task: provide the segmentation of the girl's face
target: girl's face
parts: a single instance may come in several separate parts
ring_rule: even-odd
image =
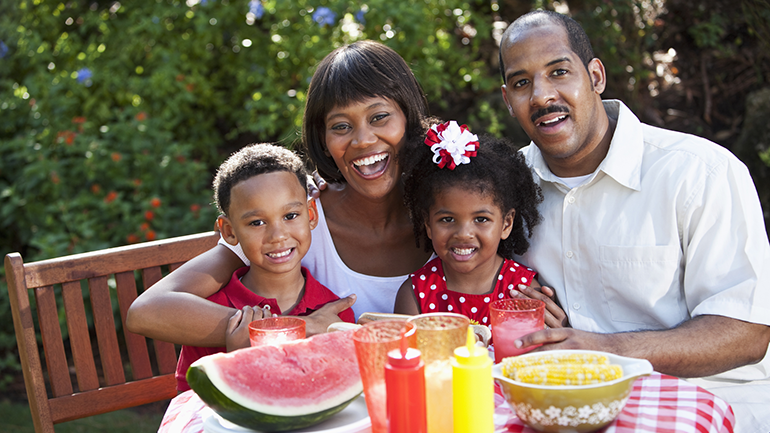
[[[344,107],[335,107],[327,114],[325,139],[327,148],[342,175],[353,189],[370,198],[380,198],[392,192],[400,181],[400,170],[396,161],[396,157],[405,140],[406,118],[398,104],[388,98],[376,97],[357,102]]]
[[[512,229],[514,213],[513,209],[504,215],[490,194],[482,194],[475,190],[458,186],[450,186],[439,191],[434,200],[434,204],[430,207],[426,224],[427,233],[431,240],[435,252],[442,259],[445,270],[448,268],[459,273],[467,273],[482,268],[487,273],[486,267],[495,267],[499,242],[509,236]]]

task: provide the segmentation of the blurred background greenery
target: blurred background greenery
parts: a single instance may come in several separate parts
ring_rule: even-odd
[[[707,137],[734,151],[749,164],[768,210],[770,139],[767,122],[749,123],[763,109],[770,115],[770,94],[760,98],[770,76],[770,0],[672,0],[404,0],[152,0],[132,2],[85,0],[24,0],[0,4],[0,252],[18,251],[29,261],[212,229],[215,213],[209,190],[214,169],[230,152],[251,141],[275,141],[292,148],[297,142],[308,82],[317,63],[335,47],[361,39],[373,39],[389,45],[407,60],[428,96],[433,114],[466,122],[474,130],[508,136],[524,146],[528,140],[501,104],[496,42],[509,22],[535,7],[568,13],[584,25],[608,71],[609,85],[604,97],[622,99],[646,122]],[[0,392],[23,391],[4,276],[0,287]]]

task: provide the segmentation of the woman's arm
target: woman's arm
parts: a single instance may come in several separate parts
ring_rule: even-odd
[[[399,314],[416,315],[421,313],[419,304],[412,288],[411,278],[408,278],[401,286],[397,294],[394,309],[394,313]]]
[[[148,289],[135,300],[128,310],[126,325],[129,331],[152,338],[177,344],[205,347],[217,347],[226,345],[226,332],[229,319],[239,310],[219,305],[204,298],[215,293],[229,281],[234,271],[244,265],[236,255],[223,246],[218,245],[210,250],[192,259]]]

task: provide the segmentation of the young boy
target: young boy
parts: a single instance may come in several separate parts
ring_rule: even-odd
[[[218,223],[223,239],[231,245],[240,244],[251,264],[235,271],[229,283],[207,299],[222,305],[240,309],[230,320],[227,330],[227,348],[183,346],[176,371],[177,387],[180,392],[190,389],[185,377],[188,367],[197,359],[210,354],[238,349],[236,341],[248,341],[248,322],[247,313],[251,307],[256,307],[254,317],[258,320],[261,307],[265,316],[280,315],[304,316],[339,298],[313,278],[300,262],[310,246],[312,230],[317,224],[317,213],[314,200],[307,201],[306,172],[299,156],[284,148],[268,144],[254,144],[245,147],[228,158],[219,168],[213,184],[215,202],[221,214]],[[354,314],[350,308],[339,314],[341,320],[354,323]]]

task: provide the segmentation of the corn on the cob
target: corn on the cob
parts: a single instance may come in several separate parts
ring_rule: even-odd
[[[540,365],[563,364],[589,364],[593,365],[606,364],[610,364],[606,355],[583,353],[559,354],[544,353],[537,356],[515,357],[504,358],[502,361],[502,371],[505,376],[511,379],[515,379],[515,374],[517,369],[530,366]]]
[[[554,364],[550,365],[541,365],[529,366],[516,369],[514,380],[527,383],[543,385],[582,385],[599,383],[613,380],[622,377],[622,367],[618,365],[604,364]]]

